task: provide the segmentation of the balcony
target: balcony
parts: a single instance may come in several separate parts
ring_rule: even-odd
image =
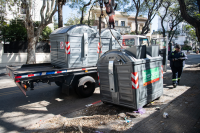
[[[116,26],[115,29],[117,30],[122,34],[126,34],[130,33],[131,29],[130,26]]]

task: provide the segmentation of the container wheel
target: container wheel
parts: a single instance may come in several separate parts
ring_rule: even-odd
[[[58,81],[55,81],[55,84],[60,87],[62,87],[62,82]]]
[[[88,97],[92,95],[95,89],[95,80],[90,76],[87,76],[80,78],[78,84],[78,86],[76,88],[76,92],[78,96],[83,97],[83,98]]]

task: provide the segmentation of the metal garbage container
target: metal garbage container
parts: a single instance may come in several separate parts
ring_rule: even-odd
[[[55,66],[56,67],[73,68],[84,67],[96,66],[99,54],[99,36],[97,30],[89,26],[85,25],[79,25],[74,25],[57,29],[51,33],[50,37],[51,53],[51,64]],[[106,30],[103,30],[101,34],[102,40],[102,54],[109,50],[118,48],[120,44],[116,44],[116,40],[114,39],[113,38],[109,30],[105,29]],[[120,33],[117,32],[119,31],[112,30],[116,37],[120,39],[122,38]]]
[[[109,45],[108,45],[111,41],[112,45],[110,45],[111,49],[110,47],[109,50],[113,49],[117,49],[122,48],[119,46],[122,45],[122,37],[120,33],[120,32],[115,29],[102,29],[101,35],[102,45],[102,53],[107,52],[108,50]],[[118,44],[119,41],[120,45]]]
[[[163,94],[163,78],[162,61],[162,57],[158,56],[156,57],[152,57],[149,55],[144,56],[144,49],[146,52],[146,46],[134,46],[136,47],[126,49],[116,50],[112,50],[107,52],[99,59],[97,65],[98,75],[100,86],[101,101],[106,102],[124,106],[136,109],[142,108],[146,104],[159,97]],[[149,53],[154,52],[152,49]],[[138,57],[136,60],[136,56]]]

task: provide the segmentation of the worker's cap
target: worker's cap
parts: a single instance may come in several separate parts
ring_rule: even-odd
[[[181,49],[181,46],[178,44],[176,44],[175,48]]]

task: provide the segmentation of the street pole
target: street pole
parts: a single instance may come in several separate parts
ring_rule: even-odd
[[[101,55],[101,16],[100,14],[99,21],[99,59]]]

